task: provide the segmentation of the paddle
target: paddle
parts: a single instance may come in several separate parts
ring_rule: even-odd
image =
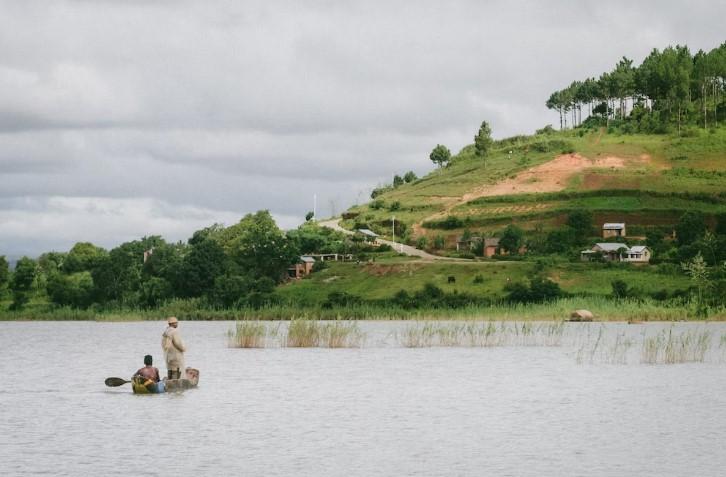
[[[127,383],[130,383],[131,381],[116,377],[110,377],[105,380],[105,382],[106,386],[113,387],[117,387]]]

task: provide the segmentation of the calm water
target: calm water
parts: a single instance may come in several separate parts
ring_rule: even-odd
[[[576,359],[583,324],[569,329],[561,347],[405,348],[396,345],[392,333],[401,323],[362,323],[369,340],[360,349],[227,349],[225,334],[232,324],[219,322],[182,323],[180,329],[188,345],[187,364],[201,369],[200,388],[177,395],[134,396],[128,386],[107,389],[102,382],[108,376],[129,377],[149,352],[160,358],[159,342],[164,323],[59,323],[0,323],[0,356],[5,382],[0,392],[0,474],[5,475],[262,475],[307,476],[373,475],[650,476],[722,476],[726,474],[726,365],[715,350],[705,363],[645,366],[636,359],[626,365]],[[608,325],[608,333],[642,333],[644,326]],[[726,331],[724,324],[706,325],[716,339]]]

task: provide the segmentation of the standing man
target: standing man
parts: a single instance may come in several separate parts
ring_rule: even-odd
[[[164,352],[167,368],[167,375],[169,379],[180,379],[182,376],[182,372],[185,368],[184,357],[185,347],[178,329],[178,319],[175,317],[169,317],[167,320],[168,326],[162,336],[162,348]]]

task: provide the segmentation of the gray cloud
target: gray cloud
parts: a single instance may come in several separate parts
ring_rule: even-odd
[[[470,142],[482,118],[489,120],[497,137],[527,132],[557,120],[542,104],[550,93],[576,79],[601,74],[625,54],[638,62],[653,48],[679,43],[707,50],[723,42],[724,6],[705,2],[478,2],[474,1],[436,2],[238,2],[52,0],[33,2],[0,1],[0,253],[33,253],[66,247],[84,239],[108,246],[155,232],[186,239],[194,229],[215,222],[228,222],[260,208],[270,209],[287,228],[296,225],[312,206],[312,194],[317,194],[322,215],[365,199],[372,187],[410,169],[422,174],[431,168],[427,153],[439,142],[456,151]]]

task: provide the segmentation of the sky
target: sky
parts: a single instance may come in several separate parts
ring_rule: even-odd
[[[623,55],[639,63],[654,48],[686,43],[693,51],[712,49],[725,41],[726,2],[603,1],[278,1],[92,0],[0,1],[0,254],[13,258],[70,249],[74,243],[87,241],[108,248],[149,235],[160,235],[170,241],[186,240],[194,231],[218,222],[230,226],[248,213],[268,208],[283,229],[296,228],[316,203],[318,218],[339,214],[353,204],[366,202],[372,189],[411,169],[420,176],[434,169],[428,155],[436,144],[445,144],[454,154],[471,142],[483,119],[490,123],[495,138],[531,133],[547,124],[558,124],[558,117],[543,106],[550,93],[572,82],[610,70]]]

